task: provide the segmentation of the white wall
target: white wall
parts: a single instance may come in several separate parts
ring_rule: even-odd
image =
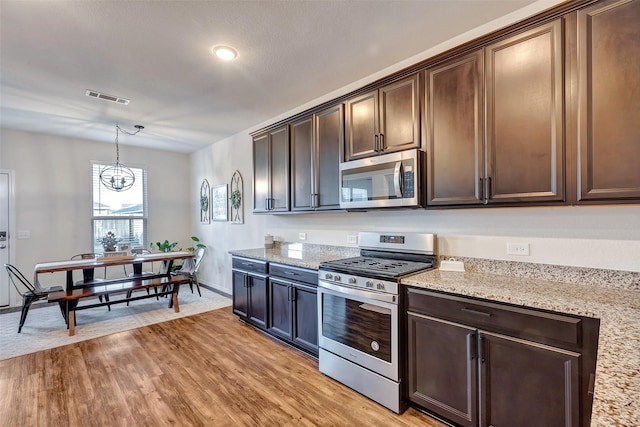
[[[27,229],[30,233],[30,240],[12,240],[15,250],[15,260],[11,261],[30,278],[34,265],[39,262],[66,259],[77,253],[92,251],[90,185],[90,160],[111,162],[115,160],[115,144],[2,129],[0,133],[0,169],[15,170],[15,232]],[[146,167],[148,172],[148,237],[153,241],[168,239],[178,241],[182,247],[190,247],[191,216],[194,211],[189,192],[190,175],[189,155],[120,145],[121,160],[127,165]],[[59,283],[65,278],[55,274],[43,276],[44,283]]]
[[[203,264],[201,275],[204,282],[227,292],[231,292],[231,260],[228,250],[262,247],[264,234],[272,234],[286,241],[298,241],[298,232],[307,232],[307,242],[348,246],[345,237],[366,230],[411,230],[438,233],[438,245],[440,254],[602,268],[640,271],[640,205],[614,206],[505,208],[384,211],[361,213],[332,213],[292,215],[252,215],[252,149],[249,133],[363,86],[368,83],[463,43],[532,15],[563,1],[546,0],[534,3],[528,7],[476,29],[388,68],[282,114],[275,112],[273,118],[194,153],[191,158],[191,180],[192,198],[195,199],[202,179],[207,177],[212,185],[228,183],[237,168],[244,178],[245,224],[213,223],[208,225],[194,224],[194,230],[212,249]],[[529,243],[531,254],[527,257],[506,256],[507,242]]]

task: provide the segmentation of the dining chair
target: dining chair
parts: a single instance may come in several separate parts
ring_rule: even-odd
[[[141,248],[132,248],[130,252],[134,255],[142,255],[152,253],[149,250]],[[154,271],[154,265],[151,261],[151,272],[146,272],[144,271],[140,274],[145,275],[151,275],[155,274]],[[131,297],[132,293],[130,290],[126,295],[127,299]],[[131,272],[133,273],[125,274],[129,277],[133,277],[135,273]],[[150,288],[146,289],[147,294],[150,294]],[[155,293],[158,293],[157,287],[154,287]],[[129,306],[129,301],[127,301],[126,305]],[[125,269],[125,273],[127,273],[126,268]],[[158,299],[160,297],[155,297]]]
[[[106,279],[107,270],[105,266],[104,269],[104,279],[96,279],[94,273],[94,268],[89,268],[83,269],[83,280],[75,283],[79,285],[84,283],[91,282],[99,282]],[[94,259],[99,255],[95,253],[81,253],[75,255],[70,258],[71,260],[82,259]],[[105,299],[108,303],[109,299],[108,295],[105,295]],[[110,305],[107,305],[108,311],[111,311]],[[102,302],[102,296],[99,296],[99,301]],[[126,268],[125,271],[126,274]]]
[[[193,259],[187,259],[184,261],[181,269],[170,273],[173,275],[181,275],[188,276],[190,279],[189,285],[192,293],[193,293],[193,284],[195,283],[199,296],[201,296],[201,293],[197,276],[197,273],[202,260],[206,252],[206,247],[201,247],[196,250],[195,255]]]
[[[47,288],[40,287],[37,282],[35,287],[16,267],[10,264],[3,264],[8,273],[9,278],[19,295],[21,295],[23,301],[18,331],[20,333],[26,319],[29,309],[33,302],[40,300],[47,299],[50,293],[64,290],[61,286],[45,287]],[[65,323],[67,323],[65,303],[60,301],[59,306]]]

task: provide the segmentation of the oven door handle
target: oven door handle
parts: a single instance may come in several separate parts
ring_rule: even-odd
[[[340,294],[344,294],[351,295],[372,300],[390,303],[397,304],[397,295],[391,294],[371,292],[353,288],[342,286],[336,285],[323,281],[319,281],[318,287],[321,288],[327,289],[336,293]]]

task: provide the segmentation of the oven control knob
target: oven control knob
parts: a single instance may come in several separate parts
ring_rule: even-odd
[[[379,282],[378,284],[377,282],[376,288],[379,290],[384,290],[385,288],[384,284]]]
[[[341,281],[341,276],[339,275],[335,275],[334,278],[335,281]]]
[[[374,284],[373,281],[369,280],[367,281],[366,281],[365,285],[367,286],[365,287],[373,288]]]
[[[354,277],[350,277],[349,279],[349,283],[354,284],[358,283],[357,282],[357,279]]]
[[[327,279],[331,280],[333,277],[334,276],[330,273],[325,273],[325,279]]]

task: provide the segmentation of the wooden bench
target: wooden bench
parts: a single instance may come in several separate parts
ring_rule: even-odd
[[[64,290],[51,293],[48,298],[48,302],[65,303],[66,320],[70,336],[75,335],[75,311],[149,298],[154,298],[162,296],[171,296],[169,308],[173,307],[176,313],[179,313],[178,294],[180,285],[189,283],[190,279],[186,276],[176,276],[157,275],[135,278],[126,278],[101,282],[89,283],[81,287],[76,287],[68,292]],[[89,304],[78,306],[80,300],[98,296],[100,302],[93,302]],[[134,296],[133,292],[139,290],[148,290],[153,287],[157,292],[140,294]],[[112,300],[108,296],[124,293],[125,298]],[[104,303],[100,297],[106,297]],[[157,293],[158,287],[162,290]]]

